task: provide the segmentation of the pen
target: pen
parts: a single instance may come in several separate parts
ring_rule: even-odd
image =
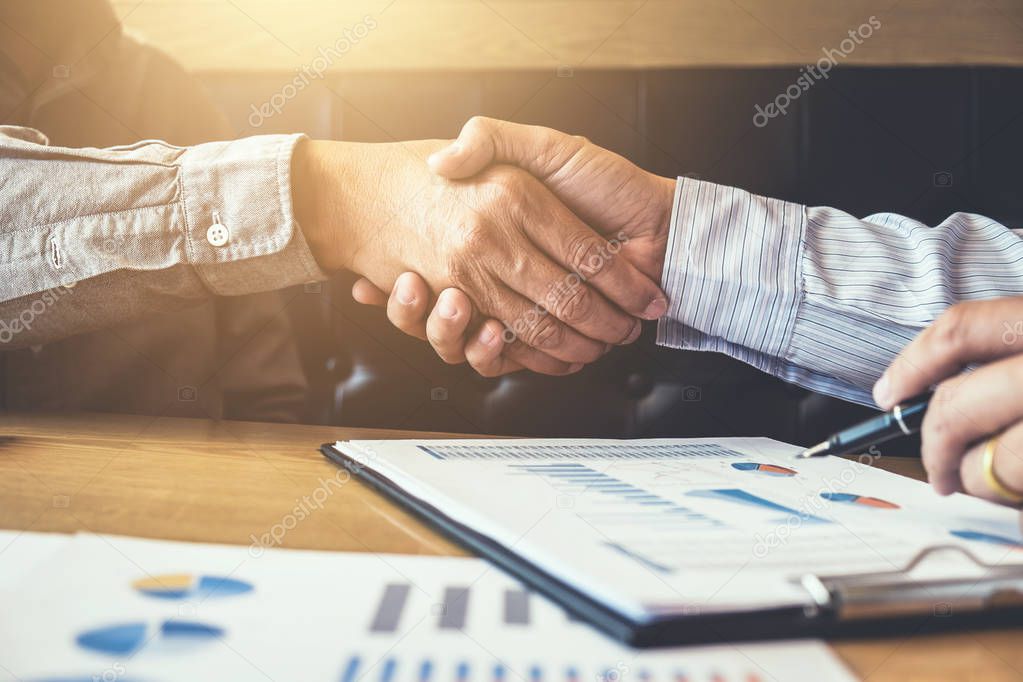
[[[931,397],[933,393],[927,393],[915,397],[897,405],[890,411],[862,422],[831,436],[825,441],[809,448],[800,453],[796,458],[808,458],[817,456],[849,454],[903,435],[910,435],[919,431]]]

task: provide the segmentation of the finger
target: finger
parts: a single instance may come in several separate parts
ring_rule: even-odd
[[[483,376],[492,377],[526,369],[542,374],[561,376],[576,372],[584,366],[580,363],[572,364],[561,362],[544,353],[519,342],[505,343],[502,337],[505,327],[496,320],[489,320],[483,324],[478,332],[470,337],[465,346],[465,354],[470,365]]]
[[[546,192],[546,202],[527,204],[524,228],[532,241],[571,272],[575,281],[591,285],[612,303],[626,313],[636,318],[654,320],[664,315],[667,310],[667,298],[658,285],[645,275],[628,260],[620,255],[622,244],[617,241],[609,241],[594,231],[576,217],[574,213]],[[558,315],[558,317],[592,337],[615,343],[613,339],[597,336]],[[597,326],[606,325],[606,318],[596,316],[594,321]],[[608,314],[608,306],[598,306],[598,310],[591,312]],[[576,305],[570,295],[565,304]]]
[[[386,305],[388,298],[387,294],[378,288],[365,278],[360,278],[352,285],[352,295],[354,300],[360,304],[380,306]]]
[[[556,359],[546,353],[530,347],[519,341],[514,341],[509,344],[505,344],[504,355],[508,357],[526,369],[537,373],[554,376],[563,376],[573,374],[581,370],[586,365],[580,362],[569,364]]]
[[[527,240],[515,257],[521,259],[529,267],[513,268],[505,275],[505,282],[526,297],[581,334],[605,344],[624,344],[633,342],[643,330],[641,321],[625,313],[608,302],[604,297],[577,275],[566,271]]]
[[[544,309],[507,286],[499,285],[492,290],[490,297],[494,310],[502,311],[500,318],[505,326],[501,336],[507,344],[517,340],[568,364],[593,362],[605,353],[605,344],[589,338],[570,328]]]
[[[997,433],[1023,418],[1023,399],[1018,388],[1023,377],[1023,356],[1015,356],[985,365],[970,373],[953,377],[940,383],[931,400],[923,422],[921,432],[923,461],[932,484],[939,493],[948,494],[959,489],[961,483],[959,479],[960,462],[967,449],[974,443],[990,434]]]
[[[427,320],[426,327],[427,338],[438,355],[448,364],[459,364],[466,361],[464,350],[466,332],[472,319],[473,305],[465,294],[458,289],[448,288],[441,292],[434,307]]]
[[[996,446],[993,470],[1002,484],[1014,491],[1023,491],[1023,422],[1018,422],[1000,434]],[[970,448],[962,461],[960,472],[964,492],[1001,504],[1011,504],[989,485],[984,474],[983,455],[987,440],[986,438]]]
[[[874,397],[880,408],[889,409],[899,401],[921,393],[940,381],[959,372],[969,364],[997,359],[1023,350],[1023,297],[996,299],[959,304],[950,308],[902,350],[874,387]]]
[[[387,315],[392,324],[407,334],[422,339],[427,339],[425,322],[429,311],[430,295],[429,287],[417,273],[407,272],[398,277],[393,288],[387,303]]]
[[[486,321],[477,332],[466,342],[464,350],[467,361],[476,372],[485,377],[497,377],[523,369],[523,365],[519,364],[509,356],[504,354],[505,345],[501,338],[504,327],[499,321],[491,319]],[[561,364],[556,360],[552,361]]]
[[[447,147],[436,152],[428,158],[428,164],[435,174],[452,179],[471,177],[493,163],[506,163],[519,166],[541,180],[546,179],[553,169],[561,167],[569,158],[586,144],[585,138],[566,134],[550,128],[519,124],[478,116],[470,119],[463,127],[457,139]]]

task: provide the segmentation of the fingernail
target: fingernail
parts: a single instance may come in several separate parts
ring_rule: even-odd
[[[458,316],[458,310],[445,296],[439,303],[438,311],[441,316],[448,319],[452,319]]]
[[[629,335],[620,345],[627,345],[632,343],[638,339],[642,332],[642,323],[640,320],[636,320],[633,328]]]
[[[584,363],[573,363],[568,369],[568,373],[574,373],[580,371],[584,367]]]
[[[488,326],[484,326],[478,337],[480,342],[484,345],[488,346],[493,344],[497,337],[494,333]]]
[[[658,319],[666,313],[667,309],[667,300],[662,297],[657,297],[648,305],[643,314],[643,318],[651,320]]]
[[[415,301],[415,297],[413,293],[407,290],[403,289],[399,289],[397,293],[397,298],[400,304],[408,306],[413,304]]]
[[[873,388],[873,396],[876,404],[882,407],[889,406],[891,399],[891,390],[889,377],[886,373],[877,381]]]

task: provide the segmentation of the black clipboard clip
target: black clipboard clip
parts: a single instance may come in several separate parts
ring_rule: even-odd
[[[806,573],[799,581],[812,598],[812,605],[806,607],[805,614],[808,618],[825,617],[838,624],[858,621],[908,617],[945,616],[983,613],[995,610],[1023,608],[1023,564],[1003,565],[987,563],[965,548],[955,545],[936,545],[921,550],[902,569],[856,574],[824,576]],[[914,576],[928,561],[942,553],[957,553],[969,560],[974,574],[943,578],[931,578]]]

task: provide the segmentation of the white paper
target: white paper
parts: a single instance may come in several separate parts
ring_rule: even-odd
[[[71,535],[55,533],[44,533],[10,530],[0,530],[0,593],[15,589],[22,580],[29,575],[33,569],[71,540]]]
[[[560,608],[533,594],[483,560],[256,549],[81,535],[25,580],[0,619],[0,679],[197,680],[236,680],[376,682],[779,682],[847,682],[854,679],[822,643],[810,641],[735,644],[638,652],[615,644],[587,626],[572,622]],[[123,626],[121,639],[109,635],[113,626]],[[203,588],[203,575],[209,584],[227,586],[222,590]],[[183,582],[171,574],[187,574],[193,580]],[[103,653],[120,642],[121,651]],[[130,632],[136,623],[142,636]]]
[[[647,620],[660,613],[693,613],[804,605],[811,599],[797,580],[808,572],[825,575],[902,569],[920,549],[939,544],[964,546],[991,564],[1023,561],[1018,512],[966,496],[939,497],[926,484],[834,456],[796,461],[798,447],[763,438],[731,439],[443,441],[358,441],[337,443],[338,448],[442,512],[514,550],[557,577],[636,620]],[[933,565],[961,568],[963,562],[940,555]]]

